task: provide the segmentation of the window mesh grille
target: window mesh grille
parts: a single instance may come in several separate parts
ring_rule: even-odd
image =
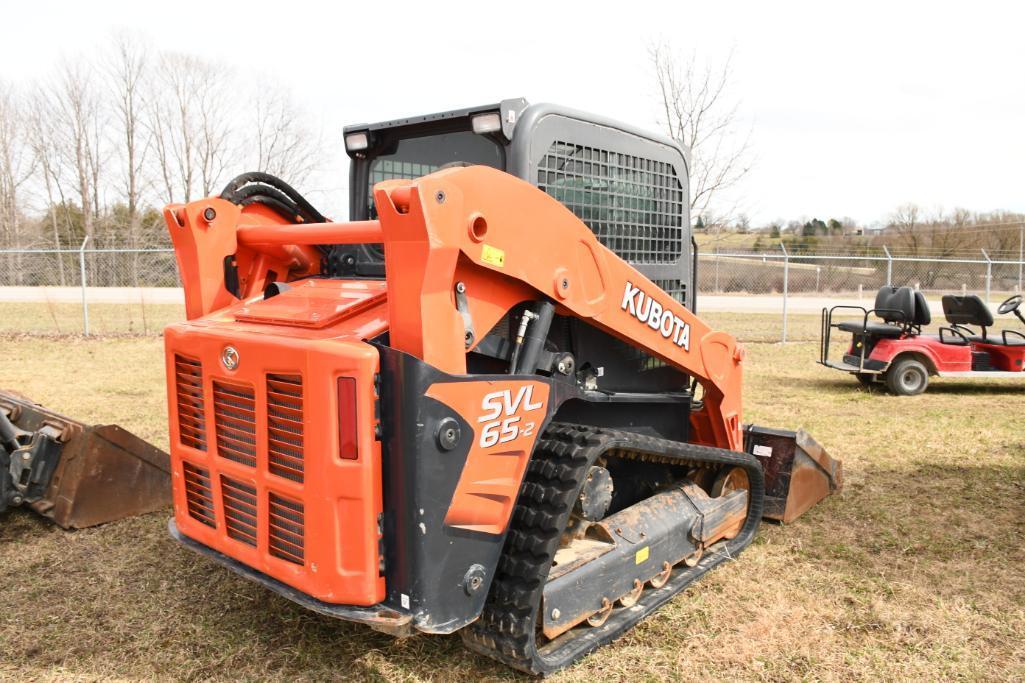
[[[629,262],[637,264],[675,263],[681,257],[684,244],[684,190],[672,164],[587,146],[555,140],[538,165],[537,185],[568,208],[593,231],[601,243]]]

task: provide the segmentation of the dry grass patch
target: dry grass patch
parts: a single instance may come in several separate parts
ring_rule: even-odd
[[[171,322],[184,319],[184,306],[177,304],[155,304],[141,300],[127,304],[108,304],[92,303],[88,305],[90,332],[95,335],[158,335],[166,325]],[[83,333],[83,310],[80,303],[16,302],[0,302],[0,334],[77,335]]]
[[[846,464],[847,489],[788,527],[768,523],[741,559],[716,570],[626,636],[554,678],[559,681],[632,680],[862,680],[1025,679],[1025,523],[1025,437],[1019,422],[1025,385],[938,380],[922,397],[901,398],[867,392],[849,377],[815,366],[816,344],[779,345],[750,343],[746,387],[747,419],[766,425],[805,427]],[[26,512],[16,510],[0,521],[0,677],[15,679],[313,680],[422,681],[516,680],[519,675],[463,650],[457,637],[417,637],[402,641],[310,613],[178,547],[166,534],[167,512],[73,533],[59,531]],[[0,387],[14,387],[54,408],[90,421],[117,421],[162,446],[166,445],[163,366],[159,338],[100,339],[0,337]],[[718,315],[712,322],[750,337],[773,322],[756,316]]]

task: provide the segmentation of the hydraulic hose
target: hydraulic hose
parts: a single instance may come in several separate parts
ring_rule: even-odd
[[[327,222],[326,218],[318,211],[299,193],[284,181],[270,174],[262,172],[249,172],[240,175],[230,181],[223,190],[220,197],[234,203],[239,203],[247,197],[259,194],[258,190],[250,190],[244,195],[239,193],[244,187],[253,183],[265,186],[264,191],[270,188],[278,192],[273,194],[267,192],[267,196],[273,196],[279,199],[282,194],[297,207],[296,212],[308,216],[310,222]]]
[[[286,182],[270,174],[262,172],[248,172],[235,177],[223,189],[219,197],[240,206],[246,206],[256,203],[266,206],[285,218],[295,223],[324,223],[328,220],[300,194]],[[319,251],[326,256],[328,249],[323,246],[317,246]]]

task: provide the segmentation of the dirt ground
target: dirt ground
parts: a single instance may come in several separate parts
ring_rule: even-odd
[[[1025,431],[1020,422],[1025,404],[1025,382],[990,383],[938,380],[922,397],[900,398],[865,390],[850,378],[815,365],[816,343],[748,344],[745,420],[787,428],[805,427],[845,465],[847,488],[790,526],[764,524],[758,540],[739,559],[716,570],[617,642],[552,679],[557,681],[782,680],[1019,680],[1025,676]],[[166,533],[167,511],[75,533],[61,531],[18,509],[0,519],[0,680],[295,680],[462,681],[519,679],[516,673],[463,650],[458,637],[421,636],[399,641],[364,628],[313,614],[179,547]],[[0,335],[0,387],[14,388],[55,409],[94,422],[115,421],[163,447],[167,444],[161,340],[154,336],[92,338]],[[757,317],[721,315],[712,322],[754,340],[774,323]],[[815,339],[817,317],[793,322],[800,338]]]

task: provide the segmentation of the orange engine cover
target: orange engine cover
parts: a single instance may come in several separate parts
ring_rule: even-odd
[[[247,301],[197,320],[168,326],[165,336],[173,490],[176,526],[187,536],[322,601],[336,604],[373,605],[385,599],[385,584],[380,572],[381,449],[377,434],[377,349],[361,340],[385,329],[384,282],[333,282],[321,280],[302,284],[272,299]]]

